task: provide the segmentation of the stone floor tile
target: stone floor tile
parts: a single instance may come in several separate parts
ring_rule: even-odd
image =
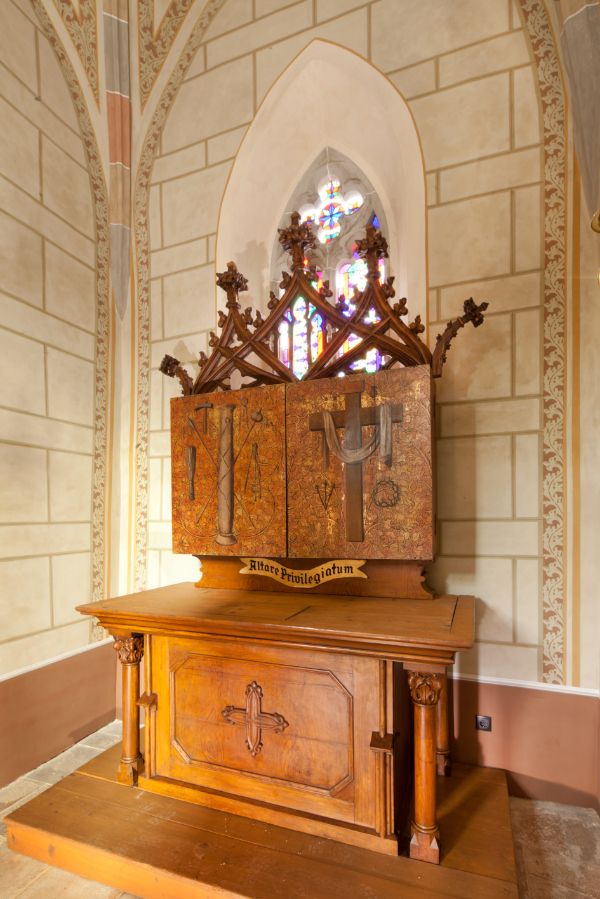
[[[30,772],[27,775],[28,779],[34,780],[44,785],[49,786],[54,784],[61,780],[66,776],[66,772],[55,767],[54,766],[55,758]]]
[[[116,734],[120,737],[122,733],[122,720],[117,719],[100,729],[97,733],[112,733]]]
[[[43,873],[47,866],[42,863],[28,857],[15,853],[8,849],[7,845],[3,843],[0,847],[0,896],[4,899],[13,899]],[[47,894],[45,899],[51,899]]]
[[[77,744],[50,761],[50,764],[54,770],[63,771],[63,777],[73,772],[99,754],[103,749]]]
[[[27,776],[23,776],[14,781],[0,790],[0,814],[4,813],[6,810],[20,800],[24,800],[38,789],[39,785],[36,781],[31,779]]]
[[[25,795],[20,797],[14,804],[3,809],[0,813],[0,835],[5,839],[6,831],[5,817],[9,814],[47,789],[48,785],[32,781],[34,788],[32,792],[29,792]]]
[[[594,810],[554,803],[512,798],[511,803],[511,812],[515,842],[521,851],[531,898],[535,895],[532,888],[533,878],[552,883],[554,887],[562,886],[583,895],[600,899],[600,817]]]
[[[103,751],[113,746],[120,741],[121,737],[120,733],[98,731],[81,740],[77,745],[84,747],[89,747]]]
[[[41,875],[18,894],[19,899],[98,899],[113,899],[120,894],[115,892],[114,888],[78,876],[58,868],[48,867]]]
[[[528,891],[526,895],[531,899],[589,899],[591,894],[577,891],[570,888],[530,874],[527,878],[527,887]],[[523,893],[520,887],[520,899],[523,899]]]

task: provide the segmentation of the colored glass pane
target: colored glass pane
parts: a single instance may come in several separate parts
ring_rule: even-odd
[[[316,313],[310,319],[311,330],[310,339],[311,361],[312,363],[319,357],[323,350],[324,344],[323,319],[320,314]]]
[[[355,288],[361,291],[366,287],[367,265],[364,259],[357,258],[356,253],[353,262],[341,265],[336,274],[336,285],[338,298],[342,293],[350,302]],[[380,280],[385,278],[385,262],[383,258],[379,261]]]
[[[363,206],[363,198],[359,193],[355,192],[349,195],[346,200],[346,214],[351,215]]]
[[[302,222],[311,222],[319,225],[317,232],[318,239],[322,243],[329,243],[338,237],[341,232],[343,217],[351,215],[363,206],[364,200],[360,192],[352,191],[346,198],[342,195],[340,181],[332,177],[319,188],[320,205],[315,208],[309,205],[302,207],[300,213]]]
[[[290,332],[289,323],[283,321],[279,323],[278,334],[278,356],[281,362],[288,367],[290,363]]]
[[[299,297],[294,304],[292,311],[294,321],[292,333],[292,369],[297,378],[302,378],[306,372],[309,365],[308,352],[308,324],[306,316],[307,306],[304,298]]]

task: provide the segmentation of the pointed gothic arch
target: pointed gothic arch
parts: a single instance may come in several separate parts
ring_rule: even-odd
[[[271,252],[279,223],[301,175],[324,148],[331,145],[354,161],[372,184],[382,204],[387,224],[387,236],[399,294],[408,296],[412,309],[426,320],[427,276],[426,249],[426,205],[424,164],[417,130],[410,109],[395,86],[370,64],[356,54],[333,43],[317,39],[303,50],[270,88],[246,134],[236,158],[222,202],[217,235],[217,270],[233,258],[249,280],[249,302],[258,307],[265,304],[269,294]]]

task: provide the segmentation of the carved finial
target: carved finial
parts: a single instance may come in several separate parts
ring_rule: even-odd
[[[393,309],[398,316],[402,316],[408,314],[407,303],[407,299],[408,298],[404,297],[394,304]]]
[[[319,294],[322,299],[326,300],[334,295],[329,285],[330,285],[329,279],[322,283],[321,289],[320,287]]]
[[[219,329],[223,328],[227,320],[227,315],[222,310],[218,310],[218,325]]]
[[[319,278],[319,272],[317,268],[316,264],[311,264],[305,259],[306,268],[306,272],[308,277],[311,282],[318,282]]]
[[[243,316],[243,320],[246,325],[251,325],[253,317],[252,311],[252,307],[249,306],[244,309]]]
[[[160,372],[169,377],[175,377],[177,369],[180,365],[179,360],[167,354],[163,358],[159,367]]]
[[[279,301],[277,297],[273,291],[271,289],[270,294],[270,298],[268,304],[267,303],[269,310],[270,310],[274,309],[277,305]]]
[[[413,334],[417,335],[425,331],[425,327],[422,323],[420,315],[417,315],[413,322],[409,323],[408,327]]]
[[[299,212],[293,212],[291,216],[291,223],[289,227],[284,229],[278,229],[279,237],[279,241],[284,249],[291,253],[292,261],[292,271],[304,270],[305,251],[314,248],[316,240],[309,222],[301,223],[301,218]]]
[[[279,287],[285,291],[289,285],[291,281],[291,277],[288,272],[282,271],[282,279],[279,284]]]
[[[474,327],[478,327],[484,322],[484,316],[483,314],[488,307],[488,303],[484,302],[478,305],[474,302],[473,298],[465,300],[463,307],[464,311],[464,316],[462,316],[464,323],[469,321],[472,322]]]
[[[343,313],[348,311],[349,307],[346,301],[345,294],[340,294],[337,301],[336,306],[337,310]]]
[[[389,276],[381,287],[382,292],[387,299],[392,299],[395,295],[395,291],[393,287],[393,283],[395,279],[394,276]]]
[[[216,274],[216,283],[227,293],[227,308],[239,309],[238,293],[248,290],[248,281],[238,270],[235,262],[231,261],[227,263],[227,271]]]
[[[367,263],[369,278],[379,278],[379,258],[388,258],[388,248],[387,241],[374,225],[368,224],[366,230],[366,239],[361,239],[356,241],[357,250],[359,257],[365,259]]]
[[[218,337],[214,331],[210,331],[209,334],[209,340],[208,342],[210,347],[213,348],[217,346],[218,344]]]
[[[198,364],[200,369],[204,368],[204,367],[208,361],[208,357],[204,351],[201,351],[199,355]]]
[[[487,301],[477,305],[472,298],[465,300],[463,304],[464,314],[456,319],[448,322],[443,333],[438,335],[436,339],[436,345],[433,353],[432,362],[432,373],[434,377],[439,377],[447,357],[447,352],[453,339],[456,335],[468,322],[472,323],[474,327],[479,327],[484,321],[484,313],[488,306]]]
[[[264,322],[264,320],[260,311],[261,310],[257,310],[253,323],[255,327],[256,328],[260,327]]]
[[[193,387],[193,380],[177,359],[169,355],[165,355],[158,369],[165,375],[172,378],[177,377],[181,385],[183,394],[188,395],[192,393]]]

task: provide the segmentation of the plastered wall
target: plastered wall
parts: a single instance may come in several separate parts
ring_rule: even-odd
[[[96,379],[96,242],[95,213],[86,156],[73,101],[56,57],[30,5],[5,0],[0,31],[0,114],[3,122],[0,137],[0,356],[2,363],[0,391],[0,676],[87,645],[91,638],[90,623],[73,610],[76,603],[90,600],[91,588],[93,470]]]
[[[429,234],[421,249],[428,262],[428,317],[432,339],[448,318],[459,314],[465,297],[491,301],[485,327],[459,335],[439,387],[439,559],[430,571],[430,581],[440,591],[474,593],[478,598],[478,645],[459,662],[462,673],[527,681],[567,679],[566,655],[544,647],[544,615],[549,616],[541,574],[543,538],[543,369],[545,208],[544,203],[544,128],[536,65],[524,11],[506,0],[463,0],[454,4],[396,2],[357,3],[329,0],[293,3],[229,2],[214,16],[170,106],[150,176],[149,203],[150,410],[148,504],[148,579],[154,585],[190,572],[190,562],[170,554],[168,399],[178,388],[156,371],[164,352],[192,364],[216,322],[214,279],[219,214],[227,180],[244,135],[264,97],[294,58],[315,38],[330,40],[367,59],[398,88],[411,110],[425,160]],[[285,153],[287,133],[257,165],[264,171]],[[314,105],[327,104],[327,84],[314,81]],[[352,106],[352,83],[348,83],[348,115],[360,117],[360,109]],[[301,172],[289,171],[290,193]]]

